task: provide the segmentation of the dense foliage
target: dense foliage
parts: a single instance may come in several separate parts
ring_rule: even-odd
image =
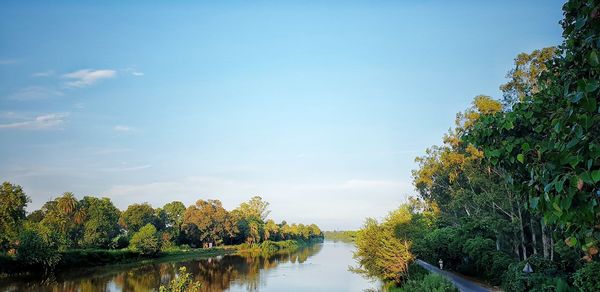
[[[600,262],[593,262],[587,264],[582,268],[575,273],[574,278],[574,285],[582,291],[600,291],[600,281],[598,280],[600,276]]]
[[[160,239],[158,237],[157,231],[153,224],[148,223],[148,224],[141,228],[132,237],[130,241],[130,246],[132,250],[137,251],[144,255],[152,255],[156,254],[160,251],[161,247]]]
[[[339,231],[336,230],[332,231],[325,231],[323,232],[325,239],[334,241],[353,242],[355,239],[357,235],[357,231]]]
[[[177,278],[173,279],[168,285],[161,285],[159,289],[160,292],[194,292],[201,291],[202,283],[197,281],[195,283],[191,274],[187,272],[187,270],[185,266],[179,268],[179,272]]]
[[[501,100],[482,95],[475,97],[472,106],[457,115],[455,127],[444,137],[442,145],[427,149],[425,155],[416,159],[418,167],[412,174],[419,197],[398,209],[409,209],[411,216],[431,214],[414,221],[423,231],[396,235],[396,240],[405,240],[411,248],[405,258],[409,261],[414,256],[435,263],[442,259],[446,268],[484,279],[495,285],[502,283],[507,291],[572,289],[572,284],[583,290],[594,290],[599,277],[591,271],[596,267],[600,242],[600,80],[600,0],[570,0],[563,6],[564,18],[561,22],[564,40],[561,45],[517,55],[514,69],[508,72],[508,82],[500,86],[503,95]],[[365,264],[386,262],[383,256],[370,249],[367,237],[357,238],[359,264],[388,280],[406,277],[406,271],[401,268],[395,278],[380,273],[381,267],[370,267]],[[375,223],[369,218],[360,234],[372,233]],[[528,275],[522,270],[528,262],[534,272]],[[390,234],[382,229],[376,233]]]
[[[25,207],[30,200],[19,186],[5,182],[0,190],[0,263],[5,261],[17,268],[30,267],[51,268],[63,262],[71,261],[72,254],[85,253],[85,250],[94,250],[93,254],[101,254],[96,249],[119,249],[128,248],[135,255],[155,255],[163,250],[169,250],[182,245],[194,247],[207,247],[228,244],[241,244],[256,245],[262,249],[278,249],[292,244],[288,240],[297,240],[308,242],[315,240],[322,240],[323,234],[317,225],[290,224],[286,222],[276,223],[271,219],[267,219],[269,204],[257,196],[242,204],[237,209],[230,211],[224,209],[219,200],[200,200],[187,208],[183,203],[175,201],[156,209],[146,203],[130,205],[124,212],[115,207],[109,198],[101,198],[86,196],[78,201],[72,193],[65,193],[61,196],[44,204],[41,209],[32,212],[26,216]],[[116,253],[118,257],[130,258],[131,253]],[[282,244],[272,243],[281,240]],[[106,254],[110,259],[112,254]]]

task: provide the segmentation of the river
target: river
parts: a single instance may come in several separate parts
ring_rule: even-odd
[[[182,265],[195,279],[201,281],[203,291],[361,291],[379,288],[379,283],[370,281],[348,270],[348,266],[356,264],[352,258],[353,245],[349,243],[326,241],[324,243],[312,245],[292,252],[279,254],[267,257],[256,256],[228,255],[205,259],[190,259],[182,261],[132,266],[117,266],[61,272],[50,278],[40,279],[25,278],[5,279],[0,282],[0,290],[13,291],[141,291],[158,290],[159,286],[173,279]]]

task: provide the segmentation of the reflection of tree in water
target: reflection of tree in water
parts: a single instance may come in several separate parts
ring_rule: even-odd
[[[206,259],[175,263],[160,263],[130,268],[122,272],[116,267],[108,267],[99,269],[65,272],[42,279],[29,278],[11,279],[11,283],[4,285],[0,280],[0,290],[17,291],[25,290],[46,291],[108,291],[114,288],[124,291],[140,291],[157,290],[161,284],[166,284],[176,277],[180,266],[185,266],[188,273],[192,274],[195,281],[202,281],[202,291],[220,291],[230,288],[232,284],[243,286],[249,291],[256,291],[260,286],[260,271],[274,268],[283,263],[303,263],[311,256],[315,255],[321,250],[322,244],[301,248],[293,252],[281,252],[267,256],[255,254],[231,255]]]
[[[187,271],[191,273],[196,281],[202,281],[202,291],[219,291],[227,289],[233,284],[245,286],[248,291],[256,291],[260,286],[260,271],[274,268],[281,263],[303,263],[311,256],[319,252],[323,246],[319,245],[313,245],[308,247],[299,249],[293,252],[282,252],[268,256],[264,256],[259,254],[251,254],[233,255],[209,259],[183,263],[182,265],[186,267]]]

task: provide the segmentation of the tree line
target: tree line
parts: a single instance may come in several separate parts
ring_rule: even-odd
[[[597,278],[585,278],[599,272],[598,253],[600,238],[600,63],[600,2],[596,0],[570,0],[563,6],[564,18],[561,22],[564,41],[560,46],[519,54],[515,59],[515,67],[507,73],[508,82],[500,86],[503,95],[500,100],[483,95],[475,97],[471,106],[457,115],[455,126],[443,138],[443,144],[429,148],[424,155],[416,159],[418,167],[413,173],[413,182],[419,196],[392,213],[380,223],[369,218],[357,237],[358,252],[356,256],[363,271],[400,283],[405,280],[410,262],[416,257],[435,262],[443,258],[444,266],[468,274],[482,277],[494,284],[502,284],[509,291],[576,286],[586,292],[600,289]],[[533,274],[526,277],[522,271],[527,262],[533,267]],[[382,245],[376,251],[372,245]]]
[[[30,200],[21,187],[4,181],[0,189],[0,252],[31,262],[50,266],[56,263],[58,252],[74,249],[88,248],[103,249],[119,249],[128,248],[144,254],[155,254],[161,250],[183,245],[194,247],[204,247],[240,244],[256,244],[267,241],[300,240],[310,240],[324,237],[318,225],[289,224],[285,221],[278,223],[268,217],[270,204],[257,195],[228,212],[219,200],[199,200],[194,204],[187,207],[181,202],[177,201],[170,202],[159,208],[153,208],[149,203],[131,204],[124,212],[115,207],[110,199],[86,196],[78,200],[73,194],[68,192],[44,204],[40,209],[27,214],[25,209]]]

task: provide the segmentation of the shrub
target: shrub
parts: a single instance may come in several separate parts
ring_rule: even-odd
[[[167,286],[161,285],[159,291],[162,292],[193,292],[200,291],[201,285],[201,281],[194,282],[192,279],[191,274],[186,272],[186,267],[179,267],[179,273],[178,277],[172,280]]]
[[[530,291],[535,290],[544,291],[540,288],[552,281],[555,278],[559,278],[563,275],[558,272],[556,263],[536,255],[531,257],[526,261],[517,262],[509,265],[507,270],[503,277],[502,286],[506,291]],[[527,275],[523,274],[523,269],[528,261],[529,262],[534,272]]]
[[[130,262],[139,258],[139,253],[137,252],[126,249],[116,250],[94,249],[74,249],[63,252],[61,260],[59,264],[59,268],[78,267],[86,267],[110,264]]]
[[[392,291],[405,292],[420,291],[443,292],[458,292],[458,289],[449,281],[441,275],[433,274],[430,273],[423,278],[418,280],[409,280],[404,283],[401,287],[395,289],[391,289]]]
[[[511,264],[516,262],[516,260],[510,256],[503,252],[499,251],[493,251],[491,258],[491,263],[488,263],[485,274],[486,279],[493,285],[497,285],[501,284],[504,275],[508,268]]]
[[[129,245],[129,241],[126,235],[118,235],[117,237],[113,238],[109,246],[112,249],[121,249],[125,248]]]
[[[422,279],[427,276],[430,272],[416,263],[411,263],[408,268],[407,279],[410,280],[418,280]]]
[[[159,252],[161,247],[160,240],[158,236],[156,228],[152,224],[148,223],[132,236],[130,243],[130,248],[135,251],[137,251],[145,255],[154,255]]]
[[[46,269],[52,269],[57,265],[61,258],[61,257],[57,249],[48,242],[34,229],[26,229],[20,234],[19,243],[17,250],[17,260],[27,265],[34,266],[40,266]]]
[[[574,285],[582,291],[600,291],[600,262],[592,262],[585,265],[574,273]]]

